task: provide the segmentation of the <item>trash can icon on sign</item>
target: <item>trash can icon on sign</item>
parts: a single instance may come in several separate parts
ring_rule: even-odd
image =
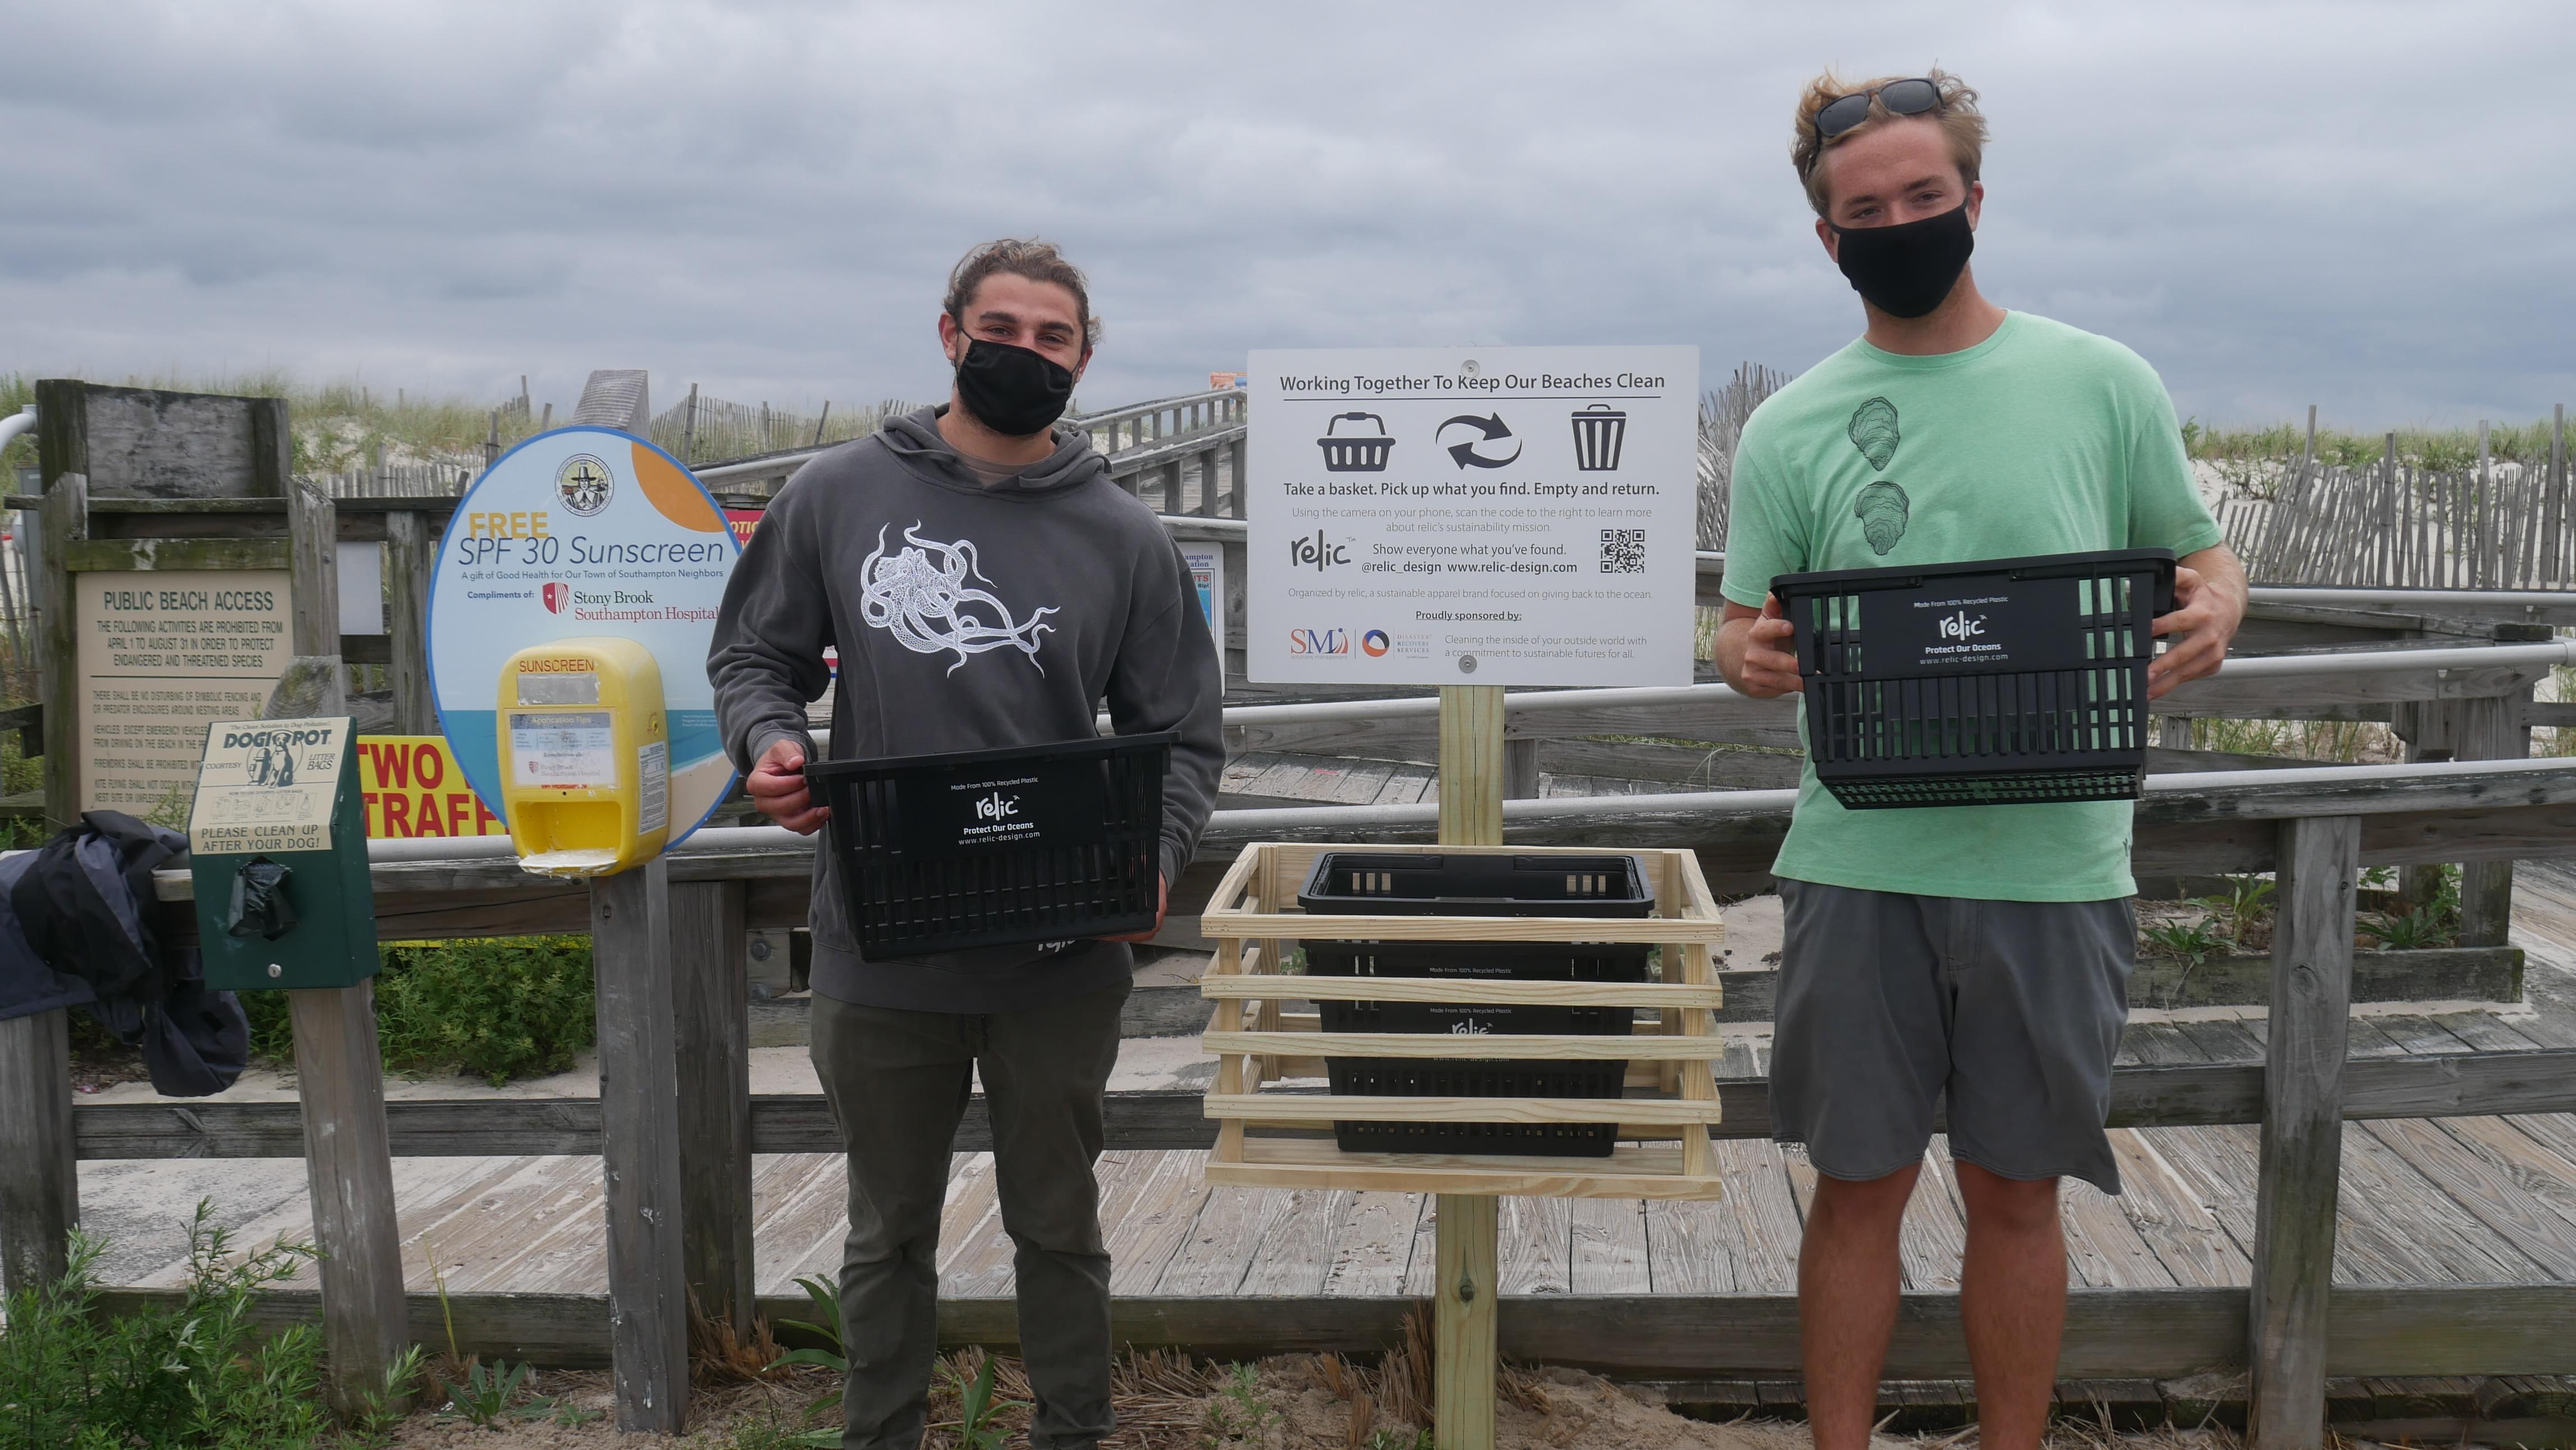
[[[1382,417],[1368,412],[1349,412],[1334,416],[1328,424],[1326,435],[1316,440],[1323,452],[1325,471],[1335,473],[1381,472],[1385,470],[1394,440],[1387,435]],[[1376,430],[1374,435],[1363,435],[1355,426],[1364,421]],[[1342,431],[1345,424],[1354,425],[1349,432]]]
[[[1616,471],[1620,465],[1627,415],[1625,411],[1612,409],[1607,403],[1597,403],[1571,414],[1577,471]]]

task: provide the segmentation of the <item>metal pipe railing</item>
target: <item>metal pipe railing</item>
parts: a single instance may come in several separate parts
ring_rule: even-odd
[[[2247,789],[2284,790],[2354,784],[2396,785],[2531,772],[2576,774],[2576,759],[2507,759],[2426,763],[2399,766],[2341,765],[2241,771],[2189,772],[2146,776],[2145,796]],[[1513,800],[1502,803],[1506,824],[1592,818],[1607,810],[1654,814],[1681,812],[1704,818],[1785,815],[1796,805],[1795,789],[1673,792],[1642,795]],[[1437,802],[1405,805],[1360,805],[1271,808],[1220,811],[1229,828],[1254,836],[1320,827],[1362,829],[1436,824]],[[674,859],[809,849],[816,840],[773,825],[701,829],[668,853]],[[512,852],[507,837],[370,841],[371,863],[450,861],[509,857]]]
[[[2576,638],[2514,645],[2233,658],[2222,663],[2218,677],[2237,679],[2408,672],[2413,670],[2576,665]],[[1723,683],[1686,686],[1533,691],[1505,694],[1505,712],[1681,705],[1745,698]],[[1437,697],[1415,696],[1383,699],[1231,707],[1225,711],[1226,725],[1269,725],[1429,717],[1437,714]]]
[[[809,448],[788,450],[754,459],[695,468],[691,470],[702,485],[712,486],[737,480],[773,477],[791,473],[805,462],[838,443]],[[1236,389],[1220,389],[1129,405],[1122,408],[1066,418],[1065,425],[1081,430],[1102,427],[1165,409],[1240,396]],[[1240,425],[1232,422],[1222,422],[1196,432],[1202,434]],[[1189,436],[1175,434],[1170,441]]]

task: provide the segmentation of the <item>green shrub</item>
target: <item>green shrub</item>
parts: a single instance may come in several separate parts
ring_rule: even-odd
[[[566,1070],[595,1037],[590,945],[587,937],[543,937],[499,941],[389,944],[381,948],[382,967],[374,985],[382,1056],[389,1067],[420,1071],[453,1071],[483,1076],[497,1087],[511,1079]],[[242,995],[252,1026],[252,1052],[258,1057],[291,1062],[294,1048],[284,993],[253,992]]]
[[[210,1205],[201,1201],[189,1228],[189,1275],[183,1302],[113,1317],[96,1314],[94,1270],[102,1245],[74,1232],[69,1273],[55,1283],[9,1296],[6,1329],[0,1331],[0,1443],[80,1450],[179,1450],[271,1450],[324,1444],[331,1429],[321,1407],[322,1346],[313,1326],[298,1324],[270,1337],[252,1324],[251,1312],[263,1287],[287,1277],[314,1252],[304,1245],[282,1245],[246,1256],[233,1253],[224,1230],[210,1223]]]

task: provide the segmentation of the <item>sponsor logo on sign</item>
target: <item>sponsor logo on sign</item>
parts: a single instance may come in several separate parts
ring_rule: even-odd
[[[1454,1035],[1491,1035],[1491,1028],[1473,1019],[1452,1024],[1449,1030]]]
[[[1347,545],[1332,542],[1323,531],[1319,530],[1310,537],[1302,536],[1290,540],[1288,544],[1292,566],[1311,567],[1320,572],[1335,566],[1347,565],[1349,561]]]
[[[603,460],[588,454],[575,454],[558,467],[556,478],[557,494],[564,506],[575,515],[586,518],[595,516],[606,508],[614,492],[614,475]]]
[[[1391,639],[1385,631],[1371,628],[1362,637],[1361,645],[1364,653],[1372,658],[1384,656],[1391,647]]]
[[[1985,633],[1986,615],[1970,616],[1963,610],[1953,615],[1942,618],[1937,623],[1938,632],[1943,638],[1964,639],[1981,636]]]
[[[975,812],[979,819],[1000,821],[1016,817],[1021,809],[1018,796],[1006,796],[998,790],[976,801]]]
[[[560,613],[570,599],[570,590],[568,585],[560,582],[549,582],[542,587],[542,599],[545,606],[550,612]]]
[[[1335,628],[1326,630],[1298,629],[1289,631],[1289,647],[1291,655],[1347,655],[1351,650],[1351,637],[1346,630]]]

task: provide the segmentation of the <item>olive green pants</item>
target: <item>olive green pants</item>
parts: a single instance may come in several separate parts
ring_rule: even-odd
[[[1111,1429],[1109,1267],[1098,1219],[1094,1165],[1103,1147],[1103,1093],[1118,1055],[1120,1015],[1128,989],[1121,987],[1023,1012],[957,1014],[880,1009],[814,997],[810,1054],[848,1151],[848,1230],[839,1278],[847,1368],[844,1450],[917,1450],[925,1432],[927,1395],[937,1347],[938,1241],[955,1134],[979,1073],[991,1120],[999,1204],[1004,1228],[1014,1243],[1021,1348],[1035,1399],[1030,1444],[1038,1450],[1092,1446]]]

